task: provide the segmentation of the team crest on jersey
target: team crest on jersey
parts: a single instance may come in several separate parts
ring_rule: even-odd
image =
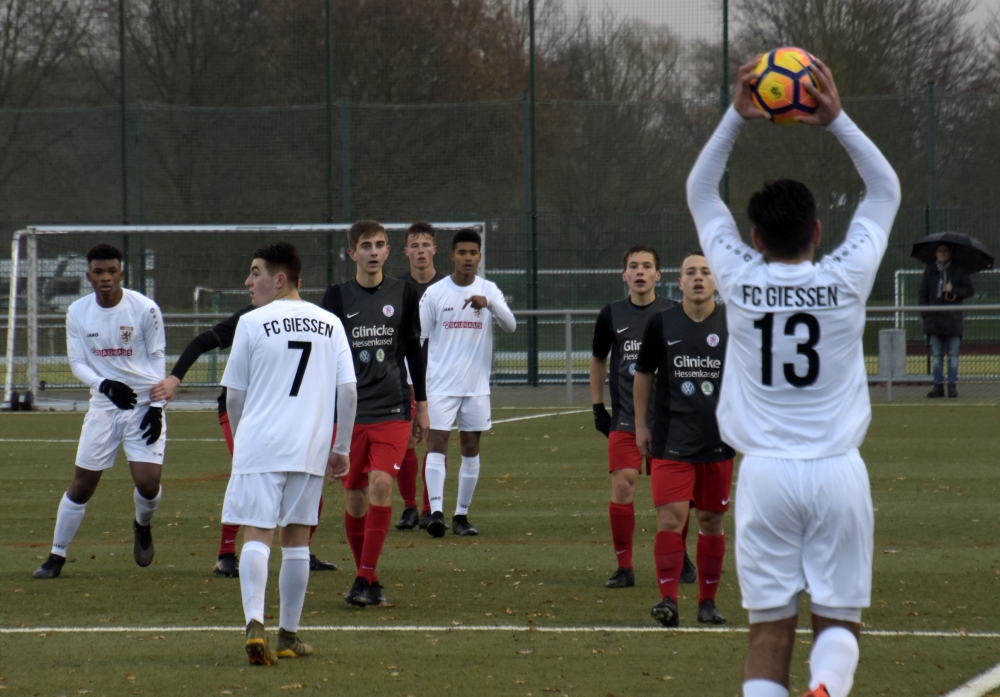
[[[376,359],[379,363],[383,362],[385,358],[385,354],[383,349],[379,349],[376,353]]]
[[[120,326],[120,340],[123,345],[130,345],[133,337],[134,329],[132,326]]]
[[[718,335],[713,333],[707,337],[707,342],[709,346],[714,348],[719,345],[720,339]]]
[[[701,389],[703,393],[707,396],[711,396],[714,391],[714,385],[709,381],[704,381],[701,385]]]
[[[393,305],[385,305],[382,309],[383,314],[387,317],[392,317],[395,311]]]
[[[696,388],[693,382],[689,381],[682,382],[681,389],[682,393],[686,396],[691,396],[696,392]]]
[[[636,364],[637,363],[633,362],[628,365],[628,371],[630,375],[634,376],[636,372]]]
[[[366,350],[362,350],[359,355],[359,360],[363,363],[369,363],[371,359],[370,353]]]
[[[478,317],[482,316],[482,309],[480,308],[474,308],[474,314],[477,318]]]

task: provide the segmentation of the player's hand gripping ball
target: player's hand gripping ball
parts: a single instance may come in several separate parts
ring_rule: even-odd
[[[783,124],[796,124],[795,115],[812,115],[817,109],[817,101],[801,86],[806,82],[822,92],[821,87],[810,70],[810,66],[816,65],[814,57],[806,51],[793,47],[782,47],[763,55],[754,71],[760,77],[750,82],[751,94],[754,105],[768,114],[774,123]]]

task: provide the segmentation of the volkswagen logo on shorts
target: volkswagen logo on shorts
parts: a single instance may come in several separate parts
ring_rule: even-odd
[[[720,339],[718,335],[713,333],[707,337],[707,342],[710,347],[715,347],[719,345]]]
[[[707,396],[711,396],[714,391],[714,386],[712,382],[708,381],[704,381],[701,385],[701,389],[703,393]]]
[[[637,363],[633,362],[628,365],[628,371],[630,375],[634,376],[636,372],[636,364]]]
[[[682,383],[681,388],[682,393],[686,396],[690,396],[694,394],[696,390],[694,383],[690,381],[686,381]]]
[[[371,358],[370,353],[366,350],[362,350],[359,355],[359,358],[362,363],[366,363],[370,362]]]
[[[385,305],[382,309],[383,314],[387,317],[392,317],[394,314],[394,307],[391,305]]]

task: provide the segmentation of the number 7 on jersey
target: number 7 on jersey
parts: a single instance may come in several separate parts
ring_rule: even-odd
[[[312,342],[296,341],[288,341],[288,346],[289,350],[301,350],[302,352],[289,394],[292,397],[297,397],[299,392],[308,363],[312,348]]]

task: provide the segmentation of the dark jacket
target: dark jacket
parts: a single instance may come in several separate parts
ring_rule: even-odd
[[[960,305],[964,299],[973,295],[974,289],[967,271],[953,262],[948,270],[952,289],[950,296],[955,298],[951,300],[936,296],[940,277],[937,265],[933,263],[926,266],[918,293],[919,305]],[[963,336],[963,312],[934,312],[922,314],[925,335]]]

